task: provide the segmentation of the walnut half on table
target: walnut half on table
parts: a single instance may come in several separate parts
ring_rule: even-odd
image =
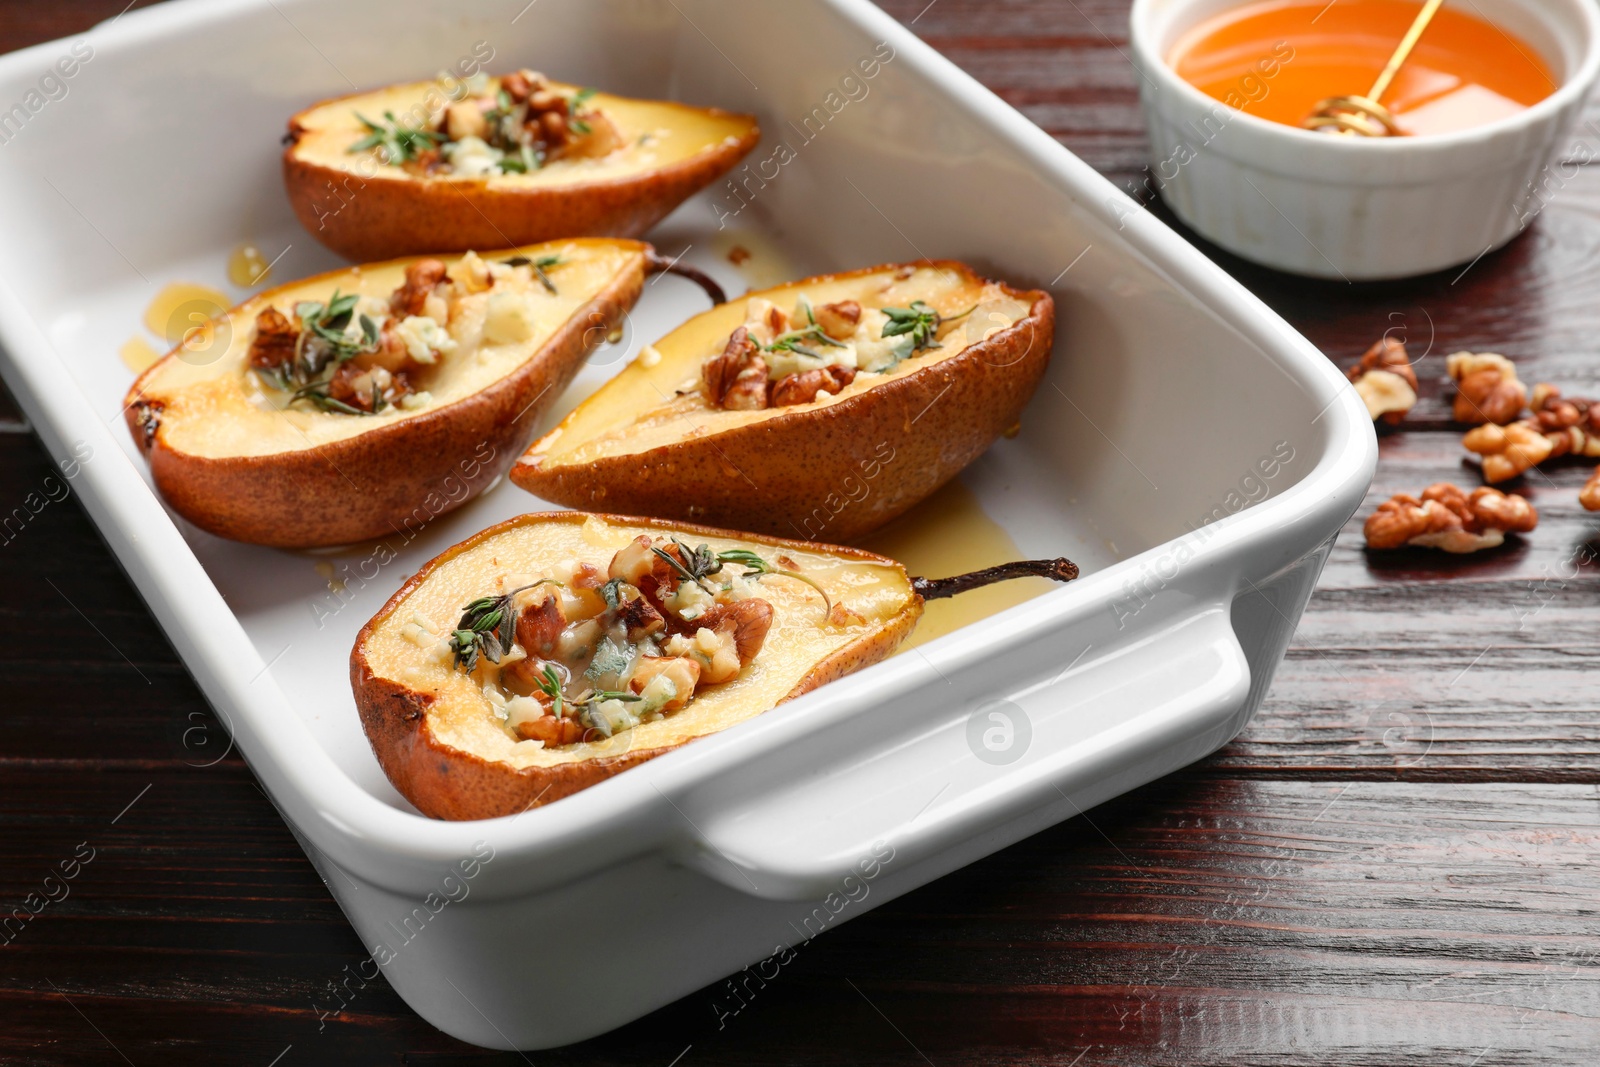
[[[1469,494],[1451,483],[1435,483],[1424,490],[1420,499],[1401,493],[1384,502],[1366,521],[1364,531],[1369,549],[1395,549],[1405,547],[1428,547],[1459,555],[1501,546],[1506,533],[1526,533],[1533,530],[1539,521],[1536,509],[1522,496],[1505,494],[1490,487],[1478,487]]]
[[[1474,353],[1462,351],[1447,357],[1446,369],[1449,376],[1458,386],[1453,405],[1453,416],[1456,421],[1467,425],[1506,424],[1519,418],[1528,398],[1526,388],[1519,378],[1514,363],[1502,355],[1494,353]]]
[[[1507,425],[1485,424],[1468,431],[1463,438],[1463,447],[1481,456],[1484,479],[1491,483],[1510,479],[1548,460],[1567,455],[1600,457],[1600,404],[1584,399],[1563,397],[1557,387],[1542,382],[1535,386],[1530,416]]]
[[[1365,404],[1374,423],[1380,421],[1390,425],[1398,425],[1417,402],[1418,379],[1408,357],[1404,344],[1386,335],[1371,346],[1356,365],[1347,371],[1347,376]]]

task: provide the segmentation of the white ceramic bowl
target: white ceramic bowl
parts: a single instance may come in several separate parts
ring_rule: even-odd
[[[1560,89],[1520,115],[1452,134],[1380,140],[1332,137],[1277,124],[1225,106],[1179,78],[1164,59],[1181,34],[1242,0],[1135,0],[1131,17],[1132,58],[1141,75],[1141,95],[1151,148],[1150,184],[1191,228],[1217,244],[1250,260],[1298,274],[1352,281],[1408,277],[1467,263],[1514,238],[1571,176],[1550,161],[1573,127],[1600,66],[1600,10],[1589,0],[1450,0],[1533,44],[1558,77]]]

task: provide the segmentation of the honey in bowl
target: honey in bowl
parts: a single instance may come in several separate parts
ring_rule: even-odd
[[[1420,0],[1266,0],[1225,11],[1188,31],[1171,50],[1167,61],[1180,77],[1212,97],[1258,117],[1297,127],[1327,98],[1368,92],[1423,6]],[[1381,100],[1404,135],[1440,134],[1482,125],[1519,113],[1553,93],[1558,87],[1550,69],[1532,46],[1502,28],[1462,10],[1445,5],[1437,13]]]

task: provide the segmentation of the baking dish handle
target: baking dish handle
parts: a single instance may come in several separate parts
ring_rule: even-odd
[[[973,693],[930,726],[927,712],[945,680],[872,706],[871,717],[885,726],[865,751],[854,736],[854,753],[825,750],[830,731],[822,731],[816,752],[799,742],[782,762],[785,768],[830,767],[786,781],[778,766],[746,768],[763,787],[735,789],[740,795],[685,797],[696,830],[680,858],[731,888],[767,899],[815,901],[851,893],[887,866],[897,872],[928,860],[938,864],[937,876],[1200,758],[1229,741],[1244,724],[1251,672],[1230,620],[1229,602],[1211,601],[1133,636],[1117,632],[1108,652],[1003,698]],[[1054,649],[1040,641],[1018,650],[1020,662],[1063,662],[1058,635]]]

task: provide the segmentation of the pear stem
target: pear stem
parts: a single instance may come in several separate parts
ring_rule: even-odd
[[[715,305],[726,304],[726,293],[716,281],[704,272],[675,260],[668,260],[652,250],[647,259],[647,268],[649,273],[669,273],[678,275],[696,283],[705,291]]]
[[[1002,581],[1025,577],[1040,577],[1063,583],[1076,579],[1079,575],[1079,567],[1065,557],[1051,560],[1031,560],[1010,562],[962,575],[936,579],[917,577],[911,579],[914,591],[924,600],[943,599]]]

